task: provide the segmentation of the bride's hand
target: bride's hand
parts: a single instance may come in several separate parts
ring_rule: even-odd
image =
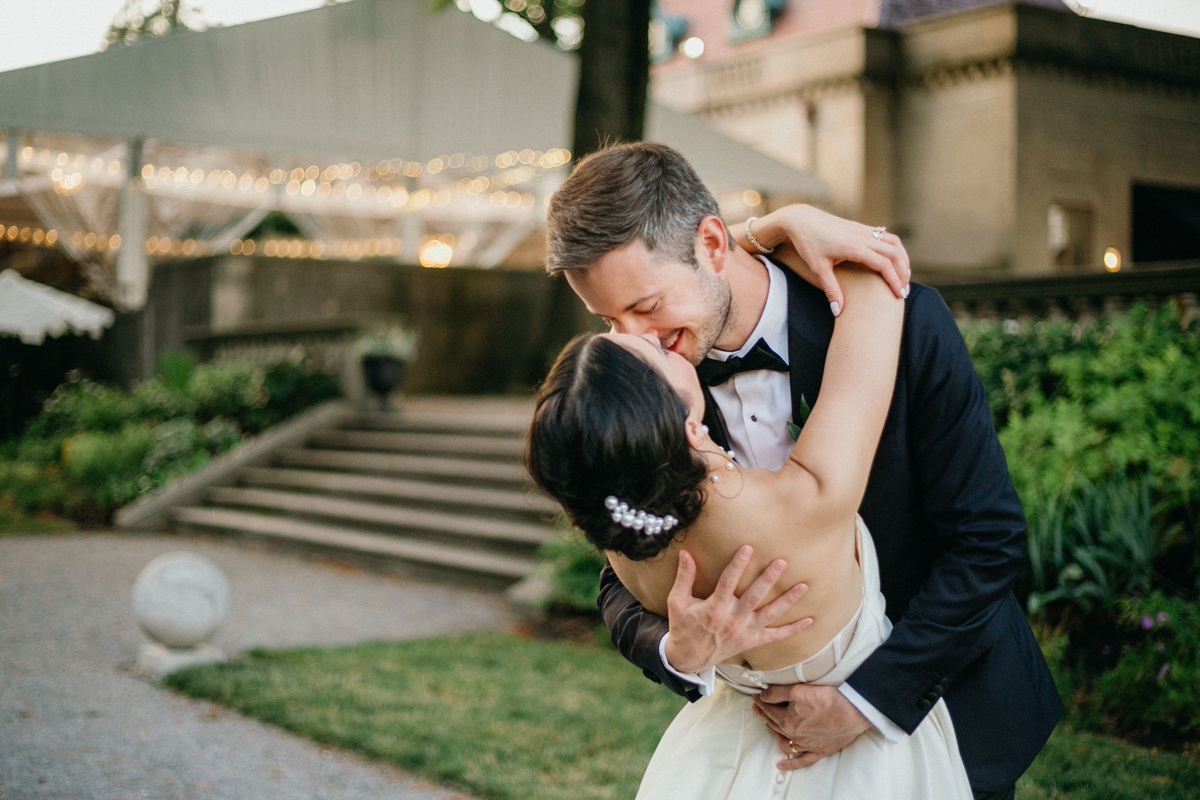
[[[881,238],[876,238],[872,227],[838,217],[811,206],[799,204],[783,207],[755,220],[750,231],[764,248],[776,248],[773,255],[808,282],[824,291],[836,317],[845,307],[845,300],[833,268],[843,262],[857,262],[880,274],[898,297],[905,297],[911,274],[909,258],[898,236],[884,232]],[[735,241],[751,254],[760,252],[748,241],[745,224],[730,225]]]
[[[753,548],[747,545],[740,548],[724,570],[712,595],[702,600],[692,595],[696,568],[692,555],[684,550],[680,550],[677,576],[668,598],[669,635],[666,646],[667,661],[676,671],[698,674],[749,649],[784,639],[811,625],[814,619],[808,617],[777,627],[771,627],[807,590],[807,584],[798,583],[761,608],[760,604],[784,572],[787,563],[781,559],[771,562],[740,597],[734,594],[753,553]]]

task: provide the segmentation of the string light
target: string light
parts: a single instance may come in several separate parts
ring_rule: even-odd
[[[512,188],[570,163],[572,153],[558,147],[543,151],[529,149],[506,151],[493,156],[458,153],[443,154],[424,162],[388,158],[365,166],[359,162],[234,170],[175,164],[145,163],[138,172],[145,190],[173,189],[266,194],[274,185],[298,202],[305,198],[387,206],[408,213],[459,202],[484,204],[500,209],[533,209],[537,199],[534,194]],[[275,239],[262,242],[242,238],[218,250],[211,241],[149,236],[144,243],[145,253],[159,257],[200,257],[219,252],[282,258],[347,259],[400,256],[400,238],[346,239],[337,240]],[[19,156],[25,168],[44,169],[59,193],[72,193],[94,178],[102,187],[113,188],[124,161],[93,154],[73,153],[25,146]],[[54,247],[63,237],[77,249],[100,253],[113,253],[121,248],[121,236],[80,230],[65,232],[37,227],[0,224],[0,239],[38,247]],[[444,236],[425,242],[418,254],[420,263],[436,268],[448,266],[453,256],[453,238]],[[442,185],[412,189],[404,181],[427,174],[440,176]]]
[[[424,243],[421,247],[418,254],[419,263],[425,268],[446,268],[450,263],[453,256],[453,248],[449,243],[437,238],[433,238]]]
[[[402,239],[393,238],[341,239],[329,242],[299,238],[272,238],[262,243],[261,250],[256,242],[250,239],[236,239],[229,245],[229,253],[233,255],[253,255],[257,253],[264,257],[273,258],[308,259],[325,260],[329,258],[352,260],[358,260],[364,257],[398,257],[402,250]]]

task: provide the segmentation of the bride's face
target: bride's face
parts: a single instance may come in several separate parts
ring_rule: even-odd
[[[695,418],[698,422],[703,416],[705,404],[702,390],[694,368],[689,361],[679,353],[665,348],[654,334],[647,333],[640,336],[622,333],[601,334],[630,351],[661,373],[680,396],[684,399],[689,411],[689,419]]]

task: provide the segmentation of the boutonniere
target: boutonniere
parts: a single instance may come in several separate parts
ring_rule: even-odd
[[[793,441],[797,440],[799,435],[811,412],[811,409],[804,395],[802,394],[798,405],[799,424],[790,420],[787,424],[787,429]]]

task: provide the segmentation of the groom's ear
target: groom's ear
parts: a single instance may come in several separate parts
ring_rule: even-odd
[[[729,253],[731,244],[725,222],[719,217],[712,214],[703,218],[698,226],[695,245],[697,258],[702,267],[705,263],[710,265],[715,274],[724,270]]]

